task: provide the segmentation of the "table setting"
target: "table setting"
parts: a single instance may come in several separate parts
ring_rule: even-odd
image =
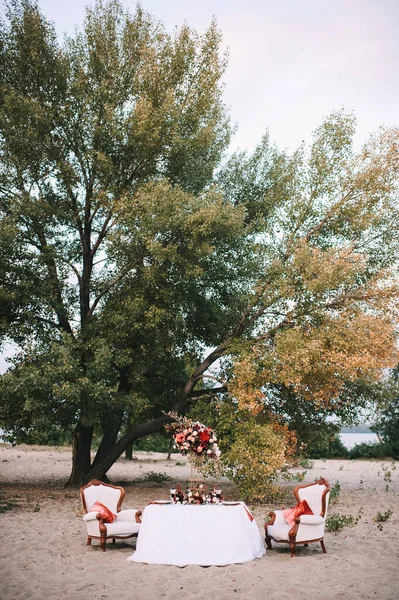
[[[244,502],[221,502],[217,504],[205,503],[178,503],[170,501],[156,501],[146,506],[143,512],[141,526],[136,546],[136,550],[128,560],[150,564],[162,564],[182,567],[192,564],[204,566],[215,565],[222,566],[229,564],[247,562],[265,555],[266,549],[255,520]]]
[[[197,422],[190,422],[184,418],[176,419],[176,423],[171,426],[174,436],[175,444],[183,455],[189,456],[192,469],[188,487],[184,491],[180,483],[169,489],[169,499],[155,500],[145,507],[135,552],[127,560],[139,563],[173,565],[180,567],[191,565],[209,566],[214,565],[220,566],[251,561],[264,555],[266,551],[263,539],[253,516],[244,502],[224,500],[220,484],[214,484],[207,490],[202,474],[208,461],[218,461],[220,453],[216,436],[212,429]]]

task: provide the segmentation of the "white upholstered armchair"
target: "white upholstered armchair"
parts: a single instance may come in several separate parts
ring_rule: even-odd
[[[122,487],[106,484],[98,480],[92,480],[87,485],[80,487],[80,492],[84,513],[83,519],[87,527],[87,545],[90,545],[92,539],[100,540],[101,548],[105,552],[106,539],[111,538],[115,542],[116,538],[124,540],[137,536],[139,531],[141,520],[141,511],[133,509],[121,510],[121,505],[125,495],[125,491]]]
[[[265,525],[265,539],[268,549],[272,549],[271,541],[286,543],[290,544],[291,556],[295,556],[296,545],[307,545],[312,542],[320,542],[324,554],[326,551],[323,538],[325,529],[325,524],[330,493],[330,487],[328,482],[323,477],[312,484],[297,486],[294,491],[295,496],[298,503],[293,509],[284,510],[277,510],[269,513],[270,520]]]

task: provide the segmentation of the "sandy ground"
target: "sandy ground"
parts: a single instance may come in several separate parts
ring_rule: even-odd
[[[218,567],[188,566],[184,568],[134,563],[126,560],[134,552],[135,542],[108,544],[105,554],[100,551],[99,542],[86,546],[86,530],[78,491],[64,488],[71,467],[71,455],[68,449],[20,447],[1,445],[0,450],[0,505],[15,504],[11,509],[1,513],[0,578],[0,600],[78,599],[157,600],[213,598],[217,600],[301,600],[359,599],[396,600],[399,596],[399,469],[395,463],[378,461],[355,461],[339,460],[315,461],[307,471],[305,482],[311,482],[323,475],[333,486],[338,480],[341,490],[338,502],[330,505],[329,512],[362,517],[354,527],[347,527],[337,534],[325,533],[326,554],[322,554],[319,543],[300,548],[295,558],[290,557],[288,546],[277,545],[263,557],[249,563]],[[190,471],[187,460],[177,455],[167,462],[164,455],[139,453],[133,461],[119,460],[108,473],[111,480],[125,485],[126,495],[123,507],[143,509],[152,499],[168,498],[170,484],[186,481]],[[269,510],[282,507],[282,502],[250,506],[261,532]],[[223,488],[226,499],[239,499],[233,487],[224,481]],[[171,479],[161,484],[149,481],[153,473],[164,473]],[[372,518],[389,510],[393,513],[386,522],[378,523]],[[292,494],[284,506],[294,505]]]

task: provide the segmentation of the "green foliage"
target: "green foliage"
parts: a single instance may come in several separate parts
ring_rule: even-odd
[[[264,424],[249,420],[236,425],[236,439],[229,449],[221,457],[225,474],[233,481],[242,499],[253,501],[263,501],[277,492],[279,488],[277,481],[281,478],[291,479],[287,469],[290,465],[289,444],[282,430],[278,431],[272,424],[264,423]]]
[[[294,441],[287,430],[270,422],[265,414],[254,415],[246,410],[240,410],[235,402],[226,397],[225,400],[214,402],[198,401],[189,414],[191,419],[201,421],[214,429],[218,438],[218,444],[221,451],[220,461],[223,474],[230,478],[234,483],[241,497],[249,501],[261,501],[276,496],[279,492],[278,482],[281,478],[289,480],[300,477],[300,475],[288,475],[288,469],[293,463]]]
[[[326,530],[331,533],[336,533],[340,532],[343,528],[348,526],[351,527],[355,526],[361,518],[361,511],[357,516],[340,514],[338,513],[327,516],[326,523]]]
[[[0,513],[4,513],[8,511],[10,511],[17,507],[18,505],[16,502],[3,500],[4,499],[0,498]]]
[[[328,434],[328,429],[319,438],[312,443],[306,449],[309,454],[312,458],[321,458],[325,459],[330,458],[349,458],[349,452],[342,442],[338,434],[331,438]]]
[[[379,459],[389,457],[391,452],[390,447],[384,444],[378,443],[370,443],[365,442],[355,445],[349,452],[349,458],[354,459],[360,458],[375,459]]]
[[[389,508],[387,511],[382,513],[383,512],[378,511],[377,515],[373,516],[373,521],[377,523],[377,527],[381,532],[383,529],[383,523],[384,523],[389,520],[393,513]]]
[[[309,469],[313,468],[314,464],[314,462],[310,460],[308,459],[310,458],[304,457],[306,458],[301,458],[299,461],[300,466],[305,469]]]
[[[338,501],[341,491],[340,481],[339,483],[338,479],[332,487],[331,486],[330,495],[330,500],[332,504],[336,504]]]
[[[222,461],[224,453],[229,450],[236,439],[237,433],[237,424],[249,420],[253,421],[253,416],[244,411],[240,411],[235,403],[227,398],[222,401],[212,401],[210,402],[205,399],[198,400],[188,413],[189,418],[194,421],[200,421],[210,427],[216,432],[218,439],[218,444],[221,451]]]
[[[390,482],[392,481],[391,478],[391,473],[392,472],[388,471],[384,474],[384,481]]]
[[[333,422],[326,417],[332,412],[323,407],[315,407],[314,403],[301,400],[292,390],[280,387],[272,391],[273,395],[273,400],[270,404],[274,413],[280,415],[284,420],[288,422],[291,430],[295,432],[301,452],[305,456],[312,459],[319,458],[324,458],[328,456],[332,448],[333,441],[336,437],[339,431],[339,424]]]
[[[71,446],[72,440],[72,429],[62,429],[59,427],[55,426],[47,430],[34,429],[25,437],[24,443],[35,445],[54,446]]]
[[[399,459],[399,395],[396,395],[392,398],[387,398],[384,405],[381,410],[377,420],[372,427],[372,430],[378,433],[388,451],[390,456],[395,459]],[[397,386],[397,371],[393,371],[395,386]]]
[[[142,476],[139,481],[143,483],[150,483],[163,484],[169,482],[172,478],[165,473],[160,473],[151,471]]]
[[[142,438],[138,440],[134,443],[134,450],[136,451],[157,452],[168,453],[170,446],[170,436],[166,436],[164,432],[158,432],[151,435]]]
[[[328,458],[346,458],[349,456],[349,452],[339,436],[335,436],[333,440],[330,441],[328,449]]]
[[[389,508],[387,511],[382,513],[379,511],[378,511],[376,516],[373,517],[373,521],[377,523],[382,523],[387,521],[392,515],[393,514],[391,510]]]

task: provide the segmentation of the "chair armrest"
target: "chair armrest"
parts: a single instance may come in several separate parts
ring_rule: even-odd
[[[128,521],[132,522],[141,523],[141,518],[142,511],[133,509],[125,509],[127,510],[122,510],[116,514],[116,521]]]
[[[90,521],[98,519],[98,520],[102,520],[100,513],[99,513],[95,511],[90,511],[92,512],[89,512],[83,516],[83,520],[87,522]]]
[[[276,510],[269,513],[269,516],[273,522],[273,525],[279,525],[283,524],[286,525],[287,523],[283,514],[282,510]]]
[[[323,517],[319,515],[301,515],[297,520],[296,518],[296,522],[303,524],[312,525],[318,525],[324,523],[325,521],[324,517]]]

